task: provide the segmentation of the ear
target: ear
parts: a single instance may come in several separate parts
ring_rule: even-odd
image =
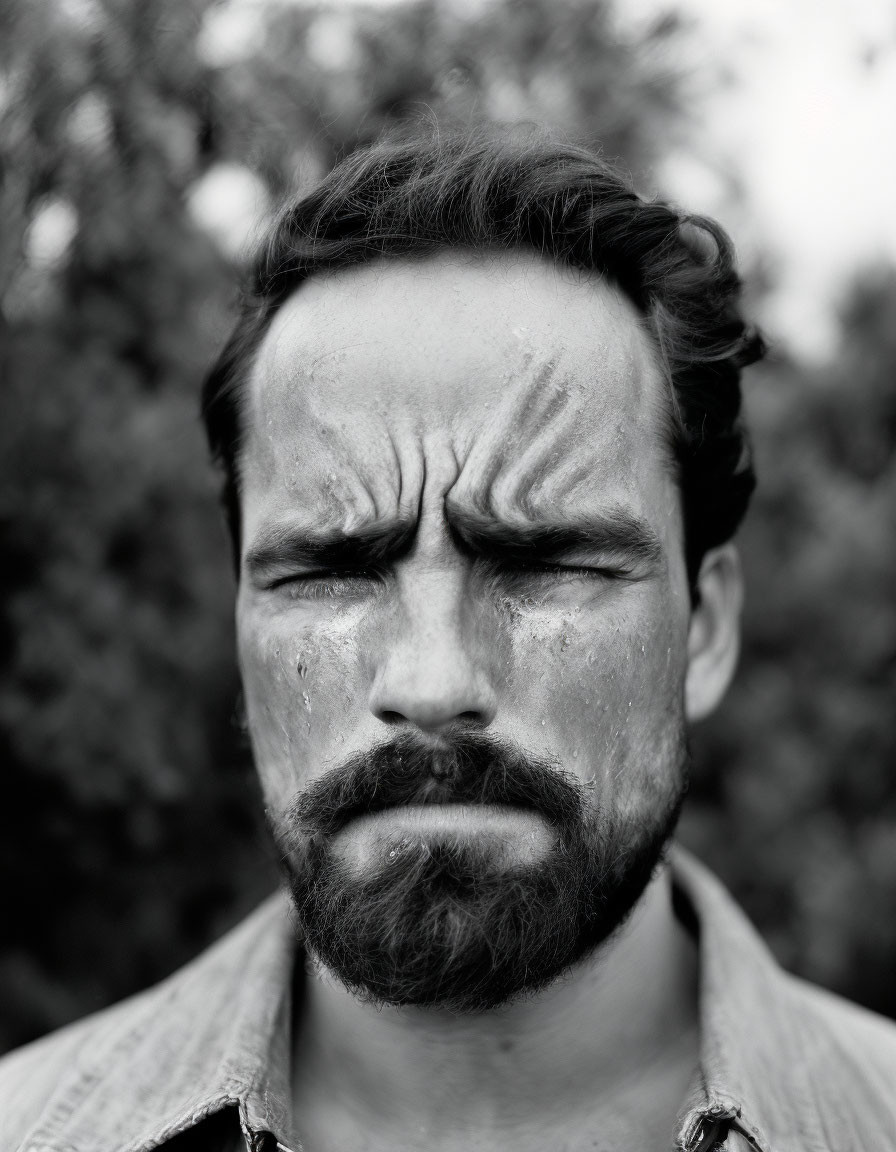
[[[697,581],[698,599],[691,616],[688,641],[688,665],[685,683],[685,709],[687,719],[692,722],[708,716],[721,700],[733,677],[740,649],[740,619],[743,597],[743,583],[739,557],[735,546],[730,543],[707,552],[702,561]]]

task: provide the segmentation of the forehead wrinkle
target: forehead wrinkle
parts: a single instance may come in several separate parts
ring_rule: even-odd
[[[663,557],[662,537],[639,512],[620,499],[605,500],[577,513],[562,513],[552,506],[544,509],[533,507],[526,510],[508,507],[486,513],[466,506],[456,498],[446,499],[445,515],[448,523],[455,527],[462,536],[467,532],[486,537],[505,537],[517,533],[524,539],[531,534],[538,536],[555,532],[561,536],[570,531],[579,532],[585,537],[596,536],[600,541],[607,531],[612,537],[618,532],[624,541],[623,547],[638,554],[641,559],[656,563]]]
[[[578,458],[576,436],[579,414],[572,407],[556,405],[546,420],[546,426],[525,446],[520,454],[490,487],[492,503],[513,502],[524,508],[530,507],[537,491],[552,488],[562,496],[565,486],[564,479],[570,463]]]
[[[349,529],[399,517],[414,516],[418,502],[423,468],[414,453],[401,453],[391,430],[387,427],[379,442],[382,452],[373,458],[349,440],[339,437],[338,445],[323,475],[305,477],[314,491],[323,490],[332,516],[337,519],[341,518]]]
[[[304,514],[288,513],[281,516],[275,515],[261,522],[255,530],[253,548],[275,549],[289,544],[298,537],[361,536],[392,527],[413,528],[416,522],[416,517],[367,515],[352,517],[327,515],[309,516]]]
[[[457,483],[463,488],[473,484],[483,492],[490,491],[499,480],[503,470],[509,473],[508,483],[515,484],[526,459],[530,459],[529,469],[534,473],[551,450],[559,451],[564,441],[561,437],[564,421],[571,432],[577,413],[574,409],[570,373],[565,373],[560,384],[553,387],[547,387],[561,368],[560,357],[555,353],[539,364],[533,351],[525,351],[520,369],[509,368],[505,375],[507,386],[501,394],[497,412],[488,420],[488,430],[478,436],[474,430],[464,452]],[[511,454],[515,445],[520,447],[516,459]],[[532,373],[527,380],[526,373],[530,368]]]
[[[256,538],[273,547],[298,535],[324,535],[329,534],[360,535],[395,525],[402,525],[410,530],[415,527],[420,517],[426,468],[421,453],[410,454],[408,464],[403,466],[401,453],[391,433],[387,432],[386,438],[390,444],[397,482],[395,492],[385,499],[379,499],[374,486],[361,478],[356,467],[351,469],[351,479],[357,481],[367,500],[357,500],[354,493],[337,494],[331,481],[349,479],[345,474],[330,473],[317,479],[318,484],[323,480],[334,499],[319,502],[315,514],[308,516],[308,505],[281,515],[276,512],[256,528]],[[405,470],[409,473],[408,482],[403,479]]]
[[[337,505],[331,512],[341,516],[348,504],[359,519],[411,501],[419,496],[406,465],[418,465],[417,452],[406,462],[407,443],[427,438],[433,428],[446,435],[464,465],[451,486],[480,488],[479,501],[538,506],[544,489],[560,489],[567,498],[583,493],[585,478],[570,480],[574,473],[593,472],[601,459],[602,434],[592,439],[599,451],[588,450],[587,425],[598,434],[602,423],[613,435],[613,424],[604,419],[602,376],[608,379],[610,400],[619,417],[616,443],[624,445],[623,426],[641,421],[644,408],[612,400],[616,396],[644,391],[647,367],[657,368],[646,333],[611,286],[601,280],[593,330],[586,317],[564,328],[562,310],[543,328],[537,315],[530,329],[508,329],[508,342],[502,345],[503,362],[490,367],[487,379],[455,400],[453,391],[442,404],[444,382],[436,362],[434,379],[416,402],[412,378],[398,374],[398,403],[409,428],[395,422],[395,407],[382,369],[398,363],[399,344],[351,339],[327,350],[321,346],[339,335],[339,325],[328,325],[326,300],[315,298],[302,316],[295,339],[289,340],[288,318],[265,350],[265,367],[281,365],[279,397],[273,380],[268,401],[285,403],[291,391],[302,398],[296,402],[318,422],[326,421],[327,383],[336,385],[349,371],[364,424],[382,422],[382,436],[375,431],[349,440],[344,430],[331,438],[311,438],[313,452],[325,448],[330,460],[304,485],[292,484],[294,492],[312,485],[323,495],[323,478],[329,471],[328,499]],[[375,381],[367,392],[349,350],[374,344],[380,348]],[[278,461],[295,478],[294,438],[281,437]],[[308,330],[308,316],[322,318],[323,334]],[[662,406],[663,390],[656,388],[650,407],[654,412]],[[579,421],[587,433],[568,451]],[[505,474],[507,493],[489,491]],[[337,410],[353,419],[344,396]],[[350,362],[340,374],[337,361],[347,354]],[[569,465],[573,456],[580,460],[585,453],[587,464]],[[307,382],[309,389],[294,387],[297,381]],[[310,411],[303,401],[310,391]],[[303,427],[303,449],[309,440]]]
[[[262,514],[296,511],[300,518],[310,516],[313,523],[354,535],[378,524],[417,520],[425,470],[421,451],[412,442],[409,448],[387,423],[373,441],[364,437],[359,442],[339,418],[316,420],[312,441],[304,434],[301,443],[305,459],[296,461],[289,441],[279,444],[279,462],[274,471],[260,480],[267,494],[259,508]]]
[[[276,459],[279,452],[269,443],[274,437],[265,434],[265,428],[293,420],[307,450],[307,434],[311,432],[313,449],[326,476],[323,484],[332,495],[358,503],[360,494],[376,510],[382,500],[374,485],[386,460],[378,460],[369,443],[354,443],[347,422],[331,416],[326,395],[339,386],[338,372],[317,374],[317,370],[323,363],[342,360],[350,350],[371,345],[373,341],[342,342],[338,347],[321,348],[316,332],[307,330],[307,316],[300,310],[284,319],[284,309],[279,313],[265,339],[252,368],[249,384],[253,418],[244,425],[253,441]],[[389,443],[388,466],[396,486],[401,484],[401,466],[388,425],[382,443]],[[295,438],[280,438],[279,456],[288,455]],[[346,490],[350,483],[354,490],[350,496]],[[309,353],[304,359],[298,352]],[[374,418],[367,412],[366,420]]]
[[[626,430],[638,429],[642,423],[645,376],[650,364],[638,363],[625,351],[626,374],[637,385],[637,395],[630,403],[616,404],[606,418],[589,430],[599,415],[601,398],[607,395],[598,382],[591,382],[591,392],[596,398],[596,407],[588,421],[589,394],[581,372],[566,366],[556,354],[536,369],[530,379],[540,387],[533,398],[528,388],[511,388],[507,403],[491,422],[487,432],[473,441],[455,486],[458,494],[486,515],[502,507],[519,509],[528,515],[538,492],[549,491],[553,502],[579,494],[587,478],[600,474],[602,456],[611,465],[621,445],[625,449]],[[622,374],[614,364],[610,372],[609,396]]]
[[[623,499],[615,495],[612,499],[602,498],[595,491],[595,500],[576,509],[564,508],[566,502],[534,491],[534,485],[525,490],[519,486],[506,488],[497,493],[494,488],[484,489],[454,484],[444,495],[445,516],[450,521],[452,514],[465,519],[523,529],[548,524],[573,524],[580,520],[586,520],[598,513],[619,513],[629,516],[633,514]]]

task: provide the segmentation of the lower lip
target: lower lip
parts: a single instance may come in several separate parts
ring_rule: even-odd
[[[497,822],[517,825],[521,822],[541,822],[541,818],[534,812],[509,806],[488,804],[449,803],[398,806],[363,815],[352,822],[356,824],[377,823],[384,820],[410,827],[455,827],[459,822],[470,828],[493,827]]]
[[[556,834],[547,821],[534,811],[501,805],[451,803],[394,807],[367,814],[352,820],[337,833],[333,841],[334,848],[363,867],[369,860],[379,858],[384,847],[397,841],[414,839],[422,841],[446,836],[458,842],[479,840],[495,844],[503,843],[518,861],[536,860],[550,850]]]

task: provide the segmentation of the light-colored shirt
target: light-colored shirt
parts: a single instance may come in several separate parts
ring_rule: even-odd
[[[14,1052],[0,1062],[0,1152],[128,1152],[250,1149],[254,1152],[297,1152],[302,1119],[291,1115],[290,1059],[293,976],[301,955],[286,896],[278,893],[215,945],[157,986]],[[783,972],[720,883],[687,853],[675,848],[671,857],[677,904],[697,934],[699,962],[700,1072],[691,1098],[685,1104],[669,1145],[685,1152],[758,1149],[762,1152],[888,1152],[896,1149],[896,1025]]]

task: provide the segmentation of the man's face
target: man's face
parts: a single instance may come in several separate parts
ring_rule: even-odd
[[[590,831],[603,840],[604,862],[624,858],[643,829],[664,835],[683,783],[684,684],[690,615],[680,502],[667,436],[668,401],[652,349],[632,305],[611,285],[525,254],[453,254],[360,266],[311,279],[282,307],[261,346],[247,390],[241,463],[243,546],[237,613],[239,654],[254,753],[274,829],[302,857],[295,802],[380,746],[396,744],[437,761],[458,738],[492,738],[529,756],[581,794]],[[405,849],[437,854],[448,844],[513,875],[549,858],[558,836],[550,815],[520,803],[474,803],[465,792],[463,802],[362,804],[326,833],[327,851],[348,879],[378,874]]]

